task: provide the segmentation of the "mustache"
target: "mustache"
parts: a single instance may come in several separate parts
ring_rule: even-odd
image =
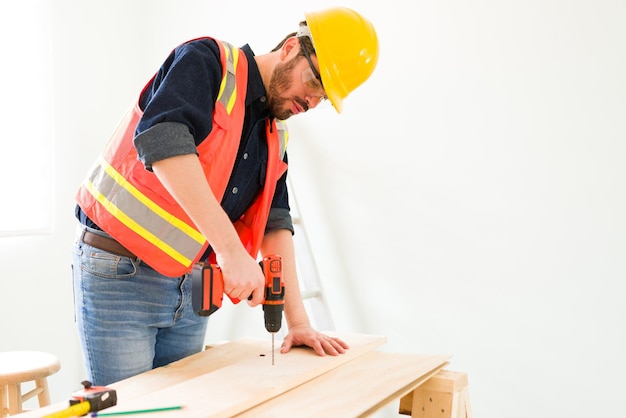
[[[298,105],[302,107],[303,108],[305,112],[309,110],[309,107],[306,101],[303,100],[298,97],[297,96],[294,100],[298,103]]]

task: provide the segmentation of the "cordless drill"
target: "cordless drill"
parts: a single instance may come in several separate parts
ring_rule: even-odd
[[[265,278],[265,287],[263,307],[265,328],[272,336],[272,364],[274,364],[274,334],[280,330],[282,321],[282,315],[284,308],[284,299],[285,291],[282,273],[282,258],[277,255],[271,255],[264,258],[259,263]],[[224,282],[221,270],[218,265],[207,263],[199,263],[193,266],[192,277],[192,304],[194,312],[201,316],[209,316],[219,309],[222,305],[224,290]],[[234,303],[238,303],[239,299],[231,298]]]

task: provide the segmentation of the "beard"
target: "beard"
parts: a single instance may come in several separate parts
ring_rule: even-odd
[[[303,100],[297,97],[282,97],[280,91],[287,91],[292,87],[291,74],[297,63],[297,57],[283,64],[279,64],[274,70],[269,84],[268,95],[268,100],[271,113],[274,117],[280,120],[285,120],[293,115],[290,103],[295,100],[305,111],[308,110],[308,104]]]

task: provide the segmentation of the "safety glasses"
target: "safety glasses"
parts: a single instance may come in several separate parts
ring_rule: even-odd
[[[305,46],[303,45],[301,40],[298,38],[300,42],[300,46],[307,61],[310,67],[302,72],[302,81],[312,93],[312,95],[319,98],[318,104],[326,100],[327,96],[324,90],[321,80],[321,76],[315,68],[313,64],[309,53]]]

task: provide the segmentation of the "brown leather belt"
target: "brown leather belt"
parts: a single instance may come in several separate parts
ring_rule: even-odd
[[[118,242],[111,238],[96,234],[86,230],[84,230],[82,236],[82,241],[87,244],[93,247],[121,256],[133,258],[137,258],[133,253],[128,250]]]

